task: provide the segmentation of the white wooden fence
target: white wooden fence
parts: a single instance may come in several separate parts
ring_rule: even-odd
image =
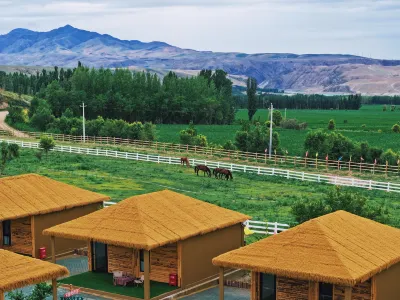
[[[243,223],[248,228],[255,233],[267,235],[273,235],[287,230],[291,227],[287,224],[283,224],[275,222],[266,222],[249,220]]]
[[[291,179],[336,185],[347,186],[375,190],[400,193],[400,184],[388,182],[381,182],[377,181],[360,179],[352,177],[346,177],[304,172],[274,168],[236,164],[225,162],[220,162],[196,159],[190,159],[190,165],[204,164],[212,168],[225,168],[235,172],[251,173],[261,175],[282,177],[287,179]],[[124,152],[94,148],[86,148],[67,146],[62,146],[58,145],[51,151],[79,154],[86,155],[99,156],[150,162],[179,165],[181,163],[180,158],[129,152]],[[39,143],[19,141],[14,140],[0,139],[0,142],[13,143],[17,144],[23,148],[39,149]]]

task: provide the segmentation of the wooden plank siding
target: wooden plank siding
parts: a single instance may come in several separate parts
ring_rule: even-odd
[[[371,280],[359,284],[353,287],[352,290],[351,300],[372,300],[372,289]],[[346,287],[345,286],[335,285],[334,288],[334,300],[345,300],[345,291]]]
[[[150,251],[150,280],[159,282],[168,283],[170,273],[179,274],[178,265],[178,253],[177,244],[173,243]],[[108,270],[111,274],[114,271],[121,271],[132,276],[139,277],[145,273],[140,272],[140,259],[139,250],[128,248],[108,245]],[[90,261],[89,263],[89,269],[90,267]]]
[[[258,300],[260,299],[260,295],[259,291],[260,287],[260,273],[256,272],[252,271],[254,272],[251,272],[251,283],[252,281],[251,290],[251,300]]]
[[[32,233],[31,228],[31,217],[24,218],[11,220],[11,246],[2,246],[3,249],[11,251],[17,253],[31,256],[33,251]],[[1,241],[2,239],[2,227],[1,229]]]
[[[276,282],[276,288],[277,300],[309,300],[309,281],[298,280],[282,277],[277,277]]]
[[[168,283],[170,274],[178,274],[178,259],[177,244],[175,243],[160,247],[155,249],[150,252],[150,279],[153,281]]]

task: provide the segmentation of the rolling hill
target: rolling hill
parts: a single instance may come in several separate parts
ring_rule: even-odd
[[[220,68],[229,73],[235,85],[244,85],[247,77],[252,76],[258,80],[260,88],[273,88],[310,93],[335,93],[392,94],[400,94],[400,61],[386,60],[381,60],[349,55],[309,54],[301,55],[286,53],[261,53],[257,54],[235,53],[225,53],[184,49],[158,41],[146,43],[135,40],[120,40],[109,35],[86,31],[68,25],[63,27],[46,32],[37,32],[26,29],[15,29],[4,35],[0,35],[0,65],[13,66],[52,66],[56,65],[66,67],[76,66],[78,60],[91,67],[128,67],[132,69],[146,69],[163,75],[169,70],[174,70],[182,76],[190,76],[205,68],[214,69]]]

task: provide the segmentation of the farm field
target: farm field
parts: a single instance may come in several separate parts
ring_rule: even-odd
[[[108,195],[115,201],[119,201],[131,196],[166,189],[171,189],[214,204],[248,214],[256,220],[287,223],[291,223],[295,221],[290,208],[293,202],[299,199],[318,199],[324,196],[333,186],[296,181],[252,174],[234,173],[234,180],[229,182],[201,176],[196,176],[191,168],[142,162],[121,160],[109,158],[96,157],[59,153],[53,153],[39,161],[35,156],[35,151],[22,149],[20,158],[9,163],[6,169],[6,175],[13,175],[29,173],[36,173],[48,176],[54,179]],[[400,227],[400,201],[398,194],[374,191],[355,189],[353,190],[368,196],[371,204],[378,204],[385,203],[390,212],[390,225]]]
[[[309,125],[307,130],[302,131],[281,129],[277,127],[276,131],[280,133],[281,147],[288,150],[290,155],[303,155],[305,151],[304,146],[304,141],[308,131],[326,127],[330,119],[335,119],[337,131],[357,142],[362,142],[367,141],[371,146],[382,147],[386,149],[391,148],[396,151],[400,151],[400,135],[395,134],[390,130],[394,124],[400,121],[400,110],[383,112],[381,105],[368,105],[363,107],[358,111],[316,110],[287,110],[287,118],[295,118],[302,122],[307,122]],[[240,129],[240,125],[196,125],[198,132],[207,136],[209,142],[216,144],[223,144],[228,140],[234,141],[236,131]],[[179,143],[179,131],[186,128],[186,125],[157,125],[158,135],[158,140],[162,142],[168,142]],[[268,110],[258,110],[254,118],[256,120],[260,117],[260,121],[265,121],[268,115]],[[247,110],[238,110],[236,117],[237,121],[243,119],[247,120]],[[280,111],[284,114],[284,109]]]

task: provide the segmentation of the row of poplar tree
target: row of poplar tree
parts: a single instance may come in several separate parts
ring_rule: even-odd
[[[86,114],[87,119],[94,119],[100,116],[106,119],[120,119],[130,122],[137,121],[159,123],[188,123],[192,121],[198,124],[231,124],[234,120],[235,115],[234,100],[232,96],[232,83],[227,77],[227,73],[222,70],[202,70],[198,76],[187,78],[180,78],[173,72],[169,72],[162,80],[158,75],[145,72],[133,72],[127,69],[90,69],[79,64],[77,68],[64,70],[55,67],[53,71],[44,70],[34,75],[28,75],[20,73],[7,74],[3,72],[0,73],[0,88],[20,94],[30,94],[47,101],[54,116],[58,119],[68,107],[76,117],[81,115],[81,106],[83,102],[87,105]]]

